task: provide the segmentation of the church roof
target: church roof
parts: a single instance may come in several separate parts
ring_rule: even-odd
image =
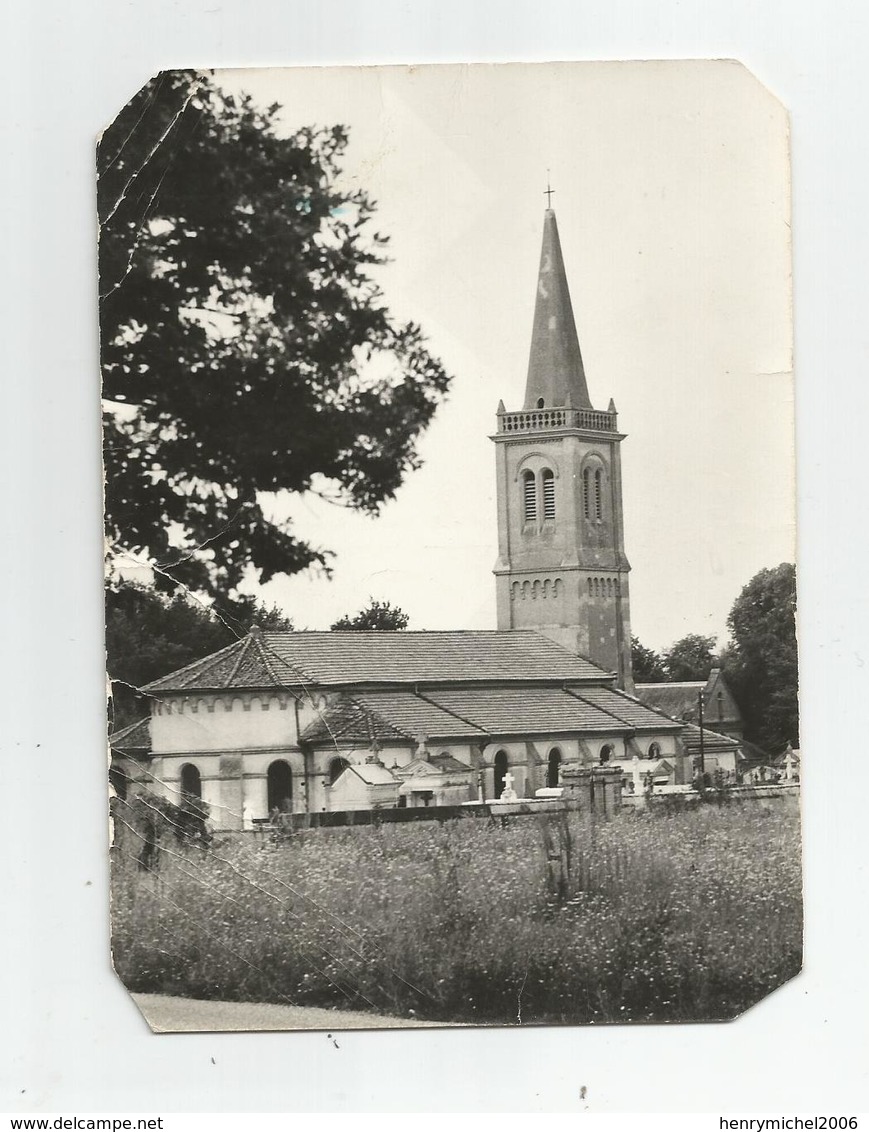
[[[212,690],[298,686],[310,681],[305,674],[290,664],[268,646],[262,633],[254,632],[221,650],[144,686],[142,690],[150,694],[174,691]]]
[[[319,715],[302,733],[300,737],[303,741],[313,743],[325,741],[343,746],[351,745],[367,748],[375,741],[379,743],[394,741],[406,744],[413,736],[378,714],[366,708],[351,697],[341,697],[322,711]]]
[[[643,729],[676,729],[675,722],[667,713],[662,713],[623,692],[608,688],[587,687],[581,689],[582,698],[636,728]]]
[[[489,735],[507,736],[534,733],[617,732],[631,731],[639,727],[657,730],[677,730],[677,724],[649,710],[619,691],[581,686],[570,688],[480,688],[437,689],[430,697],[454,715],[460,715]]]
[[[635,684],[637,696],[646,704],[662,711],[673,718],[695,721],[699,721],[698,692],[704,692],[704,715],[712,713],[720,706],[723,713],[713,722],[742,722],[741,713],[720,669],[713,667],[708,680]]]
[[[593,408],[590,401],[554,211],[548,208],[545,213],[543,236],[524,409],[529,410],[538,407],[538,401],[542,400],[546,408]]]
[[[366,708],[381,715],[411,737],[478,737],[485,734],[478,726],[451,712],[427,696],[416,695],[412,692],[399,691],[354,694],[354,699]]]
[[[460,683],[557,681],[609,683],[614,677],[584,658],[575,655],[533,630],[476,631],[256,632],[208,657],[147,685],[144,690],[151,693],[238,688],[304,687],[311,685],[331,687]]]
[[[109,740],[111,747],[118,750],[151,750],[150,724],[150,716],[139,720],[110,735]]]
[[[638,703],[634,698],[614,689],[581,685],[562,687],[436,687],[423,695],[413,692],[357,693],[341,697],[306,728],[301,737],[304,742],[355,746],[379,743],[465,738],[485,741],[493,736],[511,736],[537,733],[558,734],[583,733],[623,733],[637,730],[680,731],[683,726]]]

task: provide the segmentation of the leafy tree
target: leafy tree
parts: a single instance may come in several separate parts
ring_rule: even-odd
[[[795,617],[796,599],[795,566],[783,562],[778,567],[762,570],[750,580],[734,603],[728,618],[731,641],[721,658],[724,674],[734,692],[744,717],[746,738],[772,753],[779,753],[789,741],[795,747],[799,746],[798,672]]]
[[[399,608],[391,605],[388,601],[384,602],[371,598],[367,607],[354,615],[346,615],[331,625],[331,630],[351,631],[374,630],[394,631],[406,629],[410,618]]]
[[[707,679],[715,662],[715,652],[716,638],[712,636],[704,636],[696,634],[689,634],[673,644],[665,653],[663,658],[668,680],[673,681],[698,681]]]
[[[107,668],[112,681],[113,729],[120,729],[149,712],[148,698],[137,691],[138,687],[178,669],[231,644],[254,623],[268,629],[293,629],[293,624],[275,607],[243,607],[240,618],[230,619],[216,615],[212,609],[181,594],[172,598],[141,585],[126,583],[106,592],[106,634]]]
[[[639,683],[651,683],[664,682],[668,679],[662,658],[658,653],[642,645],[637,637],[632,636],[631,641],[632,667],[634,680]]]
[[[365,192],[335,187],[348,135],[343,127],[301,129],[281,137],[277,104],[262,111],[248,97],[224,93],[208,75],[170,70],[145,85],[104,132],[98,147],[98,182],[101,356],[105,409],[106,525],[111,542],[146,558],[156,568],[156,584],[170,590],[178,582],[211,597],[234,593],[248,569],[261,581],[316,565],[327,570],[329,552],[310,545],[287,523],[270,517],[264,493],[317,491],[335,501],[373,514],[420,462],[414,446],[447,391],[450,378],[426,349],[419,326],[394,321],[369,270],[383,262],[387,239],[370,229],[375,205]]]
[[[293,631],[295,627],[292,619],[288,618],[277,604],[273,603],[270,608],[262,604],[255,604],[247,621],[246,629],[250,629],[255,624],[261,629],[269,631]]]

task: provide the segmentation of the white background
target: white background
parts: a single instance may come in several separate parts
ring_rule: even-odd
[[[0,985],[4,1014],[0,1108],[62,1111],[387,1111],[392,1110],[845,1112],[867,1107],[865,852],[866,548],[862,441],[867,420],[865,83],[866,10],[857,3],[682,2],[630,3],[309,3],[238,0],[19,3],[4,12],[3,178],[4,288],[2,455],[6,518],[3,545],[3,716],[0,722],[4,908]],[[149,75],[163,67],[658,57],[737,57],[793,111],[793,144],[801,663],[805,768],[807,930],[803,976],[732,1025],[344,1034],[337,1050],[325,1034],[152,1037],[108,967],[104,796],[100,492],[92,137]]]

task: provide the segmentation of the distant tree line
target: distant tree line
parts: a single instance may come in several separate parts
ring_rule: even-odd
[[[796,599],[795,567],[788,563],[762,570],[744,587],[734,603],[727,620],[730,639],[722,651],[716,652],[716,637],[688,634],[660,653],[645,647],[636,637],[632,638],[633,677],[637,683],[707,680],[712,667],[720,667],[737,701],[745,721],[745,739],[773,753],[778,753],[789,742],[795,747],[799,747],[799,719],[796,628],[795,621]]]

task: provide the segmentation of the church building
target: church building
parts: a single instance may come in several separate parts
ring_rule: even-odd
[[[259,632],[143,688],[152,700],[149,729],[140,723],[113,738],[116,775],[176,801],[187,795],[204,800],[215,829],[246,829],[277,811],[305,813],[406,806],[448,805],[499,798],[509,783],[520,798],[558,785],[564,766],[622,765],[626,779],[640,767],[656,781],[690,782],[694,769],[683,739],[687,724],[636,698],[632,679],[628,559],[625,555],[619,432],[615,405],[596,410],[589,397],[554,211],[546,210],[524,406],[515,412],[499,404],[494,442],[497,465],[497,630],[433,632]]]

